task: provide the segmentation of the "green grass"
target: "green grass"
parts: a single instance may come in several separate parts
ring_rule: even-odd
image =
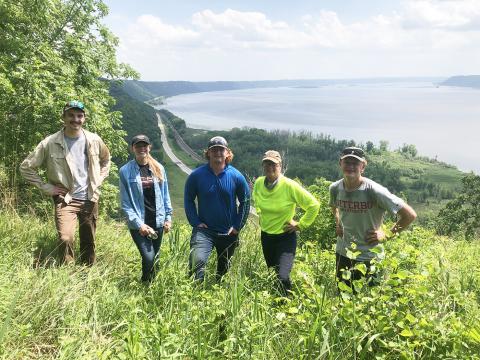
[[[478,269],[480,242],[466,242],[437,237],[420,228],[404,234],[387,244],[387,257],[384,263],[385,280],[376,288],[363,288],[355,298],[345,294],[343,299],[337,296],[334,278],[334,253],[330,250],[321,250],[310,238],[299,247],[292,276],[295,286],[295,295],[287,301],[279,301],[273,286],[273,275],[266,269],[260,247],[258,228],[251,224],[241,234],[241,245],[233,259],[231,270],[220,284],[214,282],[214,260],[208,264],[206,285],[197,287],[186,275],[190,226],[176,224],[174,231],[164,237],[160,262],[162,270],[149,288],[140,283],[140,257],[124,224],[100,221],[97,244],[98,262],[91,269],[79,266],[56,266],[48,254],[54,251],[56,237],[53,222],[3,211],[0,215],[0,235],[2,239],[0,273],[0,356],[6,359],[174,359],[445,359],[478,359],[480,352],[480,273]]]
[[[404,171],[407,169],[417,173],[417,178],[440,184],[446,188],[456,191],[458,191],[461,187],[460,179],[466,174],[451,166],[446,166],[439,163],[434,163],[425,161],[418,158],[410,159],[397,152],[386,152],[381,155],[371,155],[371,158],[377,161],[385,161],[395,169],[400,169]],[[408,177],[404,177],[403,180],[412,182],[414,180],[412,176]]]
[[[175,154],[184,164],[193,169],[197,167],[200,163],[190,157],[187,153],[183,151],[174,139],[172,134],[172,137],[168,137],[168,141],[170,146],[172,150]],[[170,135],[171,131],[167,126],[167,134]]]
[[[181,220],[185,220],[186,218],[184,210],[184,186],[187,176],[186,174],[179,169],[177,165],[172,162],[166,155],[163,164],[167,172],[169,190],[173,211],[174,221]]]
[[[430,218],[434,217],[445,205],[450,200],[446,199],[441,200],[432,196],[427,197],[424,201],[417,201],[414,197],[420,195],[423,190],[416,190],[411,187],[414,182],[420,180],[424,180],[439,186],[440,188],[450,192],[455,196],[461,189],[461,179],[465,174],[453,167],[444,165],[440,163],[434,163],[423,160],[419,158],[410,159],[397,152],[386,152],[381,155],[370,155],[371,159],[380,162],[385,161],[394,169],[398,169],[402,173],[406,173],[409,175],[401,177],[402,182],[407,186],[409,194],[414,196],[413,200],[407,199],[419,215],[419,221],[423,223],[428,222]]]

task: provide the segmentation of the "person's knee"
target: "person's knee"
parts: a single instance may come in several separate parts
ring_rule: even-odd
[[[64,244],[68,246],[72,246],[74,241],[74,236],[73,234],[61,233],[59,235],[59,241]]]
[[[208,254],[202,251],[199,251],[199,249],[192,249],[192,251],[190,255],[191,263],[191,267],[194,269],[203,268],[206,264],[208,260]]]
[[[191,263],[200,266],[204,266],[208,260],[208,258],[211,252],[210,240],[205,236],[199,232],[196,232],[192,237],[191,243],[190,258]]]
[[[149,268],[153,267],[155,259],[153,252],[146,252],[142,254],[143,260],[146,266]]]

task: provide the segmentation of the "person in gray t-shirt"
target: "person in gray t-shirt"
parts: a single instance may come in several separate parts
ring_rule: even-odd
[[[341,152],[340,165],[344,178],[331,184],[330,189],[330,205],[335,216],[337,240],[336,251],[336,268],[337,278],[351,287],[351,280],[362,278],[362,273],[354,268],[357,263],[364,263],[369,270],[371,260],[383,258],[383,247],[380,243],[387,239],[387,235],[381,228],[385,211],[398,216],[398,220],[390,230],[393,236],[404,229],[416,219],[416,212],[401,199],[389,192],[386,188],[371,180],[362,176],[367,163],[363,149],[354,147],[347,147]],[[350,279],[343,279],[344,269],[350,270]]]

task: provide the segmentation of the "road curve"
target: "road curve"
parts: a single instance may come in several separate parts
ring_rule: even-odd
[[[158,121],[158,125],[161,131],[161,136],[162,146],[164,150],[167,155],[182,171],[188,175],[192,172],[192,169],[191,169],[182,162],[173,152],[168,143],[166,134],[166,130],[164,125],[159,114],[158,113],[156,114]]]

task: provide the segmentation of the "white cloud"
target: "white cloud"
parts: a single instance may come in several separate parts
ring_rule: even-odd
[[[206,44],[220,44],[229,48],[233,47],[242,48],[263,48],[268,49],[296,47],[298,41],[304,42],[305,35],[299,31],[292,28],[286,23],[281,21],[275,22],[268,19],[265,14],[257,12],[243,12],[227,9],[226,11],[217,14],[210,10],[206,10],[196,13],[192,17],[192,23],[197,29],[203,33]]]
[[[471,29],[480,29],[480,0],[411,0],[406,3],[404,23],[406,27],[413,27],[443,29],[462,29],[466,30]]]
[[[162,47],[179,46],[190,46],[194,44],[200,35],[192,30],[177,26],[167,24],[157,17],[150,15],[143,15],[138,17],[134,23],[128,26],[127,30],[122,39],[133,48],[134,47],[151,47],[158,46]]]
[[[193,14],[189,23],[180,26],[166,23],[159,18],[151,15],[140,16],[117,32],[121,40],[120,54],[122,60],[130,63],[149,79],[159,78],[200,80],[277,78],[412,75],[432,75],[467,72],[476,72],[480,51],[477,46],[480,40],[480,0],[406,0],[395,13],[373,15],[360,21],[346,23],[337,12],[323,10],[288,22],[275,20],[260,12],[245,12],[229,9],[219,13],[208,9]],[[158,69],[162,69],[163,76],[154,76]]]

